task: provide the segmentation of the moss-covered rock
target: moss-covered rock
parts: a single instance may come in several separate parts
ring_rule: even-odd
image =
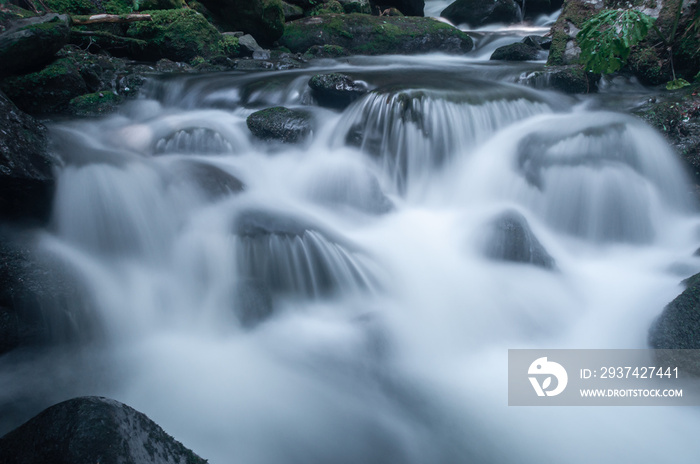
[[[7,464],[42,463],[64,464],[73,463],[128,464],[170,464],[174,463],[207,464],[204,460],[170,436],[160,427],[143,414],[117,401],[98,397],[83,397],[69,400],[52,406],[0,439],[0,462]]]
[[[496,0],[492,1],[474,0],[457,0],[441,12],[441,16],[446,18],[456,24],[468,24],[473,27],[494,23],[514,23],[519,21],[520,9],[514,0]]]
[[[281,3],[285,20],[285,22],[295,20],[304,17],[304,10],[299,6],[295,5],[282,1]]]
[[[340,46],[334,45],[314,45],[307,50],[304,54],[304,59],[325,58],[336,58],[348,56],[350,55],[350,52],[346,49]]]
[[[0,82],[0,87],[7,95],[21,110],[33,115],[43,115],[61,112],[66,108],[70,100],[88,92],[87,86],[79,71],[77,63],[73,60],[62,57],[40,71],[20,76],[7,77]]]
[[[370,3],[374,11],[383,11],[388,8],[397,8],[403,15],[410,16],[424,16],[425,0],[370,0]]]
[[[405,17],[378,17],[359,14],[338,15],[332,14],[301,19],[287,24],[280,43],[294,52],[304,52],[314,46],[333,45],[343,47],[351,53],[371,55],[388,54],[404,54],[434,52],[441,52],[457,54],[466,53],[472,49],[474,43],[467,34],[452,26],[429,18]]]
[[[576,35],[583,25],[583,23],[592,17],[602,9],[605,1],[601,0],[586,1],[582,0],[566,0],[561,13],[551,30],[552,43],[550,49],[547,65],[556,66],[572,64],[578,64],[578,54],[580,51],[575,41]]]
[[[141,11],[156,10],[161,10],[178,9],[182,8],[184,4],[183,0],[140,0],[138,9]]]
[[[153,20],[130,23],[126,32],[127,37],[143,41],[143,43],[129,42],[128,55],[135,59],[150,61],[156,61],[162,58],[187,62],[198,56],[209,58],[219,55],[224,56],[236,56],[238,43],[236,37],[222,36],[201,14],[189,9],[150,11]]]
[[[90,0],[42,0],[43,2],[51,11],[63,14],[80,15],[99,13],[103,12],[103,9],[98,6],[98,3]]]
[[[548,66],[543,71],[539,71],[532,73],[521,79],[521,83],[540,89],[555,90],[570,94],[578,94],[591,93],[597,91],[597,83],[599,76],[586,72],[581,65],[567,65],[565,66]]]
[[[68,42],[70,30],[69,25],[70,19],[64,15],[51,14],[43,16],[24,19],[6,23],[6,30],[0,34],[0,76],[14,74],[25,71],[37,69],[51,60],[55,54]]]
[[[243,31],[254,36],[258,42],[264,45],[270,45],[281,36],[284,30],[285,18],[283,6],[281,0],[260,0],[238,1],[216,0],[201,0],[202,4],[210,11],[217,24],[225,31]]]
[[[496,48],[489,60],[523,61],[537,60],[540,53],[540,49],[524,43],[515,43]]]
[[[296,143],[304,141],[313,129],[313,120],[311,114],[302,110],[293,110],[283,107],[274,107],[255,112],[246,119],[248,127],[255,136],[263,140],[274,140],[286,143]]]
[[[368,0],[338,0],[343,7],[344,11],[349,14],[351,13],[372,14],[372,9]]]
[[[118,105],[124,101],[124,96],[111,92],[95,92],[90,94],[82,95],[71,100],[68,105],[68,113],[77,116],[85,117],[86,116],[96,116],[108,114],[113,112],[117,109]]]
[[[330,1],[320,5],[316,8],[311,10],[308,14],[310,16],[314,16],[326,14],[344,14],[345,10],[339,2],[335,0]]]

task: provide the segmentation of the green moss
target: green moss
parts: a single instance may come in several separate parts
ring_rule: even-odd
[[[83,15],[101,12],[99,8],[89,0],[44,0],[44,2],[48,8],[56,13],[78,15]]]
[[[91,116],[108,114],[114,112],[119,104],[124,100],[124,97],[110,92],[97,92],[84,95],[71,99],[68,105],[68,112],[77,116]]]
[[[314,16],[326,14],[344,14],[345,10],[341,4],[336,0],[331,0],[330,2],[320,5],[316,8],[310,11],[309,14],[310,16]]]
[[[238,38],[230,35],[222,35],[222,47],[223,53],[227,56],[232,57],[239,56],[240,51],[239,40]]]
[[[130,0],[110,0],[102,2],[106,13],[111,14],[127,14],[133,12],[135,9],[134,3]]]

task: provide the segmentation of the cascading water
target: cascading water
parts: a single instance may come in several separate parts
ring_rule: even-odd
[[[318,69],[271,74],[238,74],[186,77],[153,82],[147,97],[125,107],[118,116],[53,125],[55,147],[65,163],[60,172],[52,226],[41,234],[38,246],[68,266],[81,282],[96,334],[64,354],[22,360],[22,370],[0,358],[0,405],[22,400],[36,408],[83,393],[109,396],[138,408],[211,463],[489,463],[692,462],[697,456],[698,411],[688,408],[516,408],[507,406],[506,352],[510,348],[645,348],[648,326],[680,289],[679,280],[700,268],[695,251],[699,221],[686,197],[687,181],[673,153],[653,130],[623,114],[583,109],[563,97],[497,81],[496,75],[515,82],[522,68],[496,68],[445,57],[425,57],[421,67],[416,58],[331,64],[366,81],[372,91],[341,112],[314,107],[304,84]],[[308,141],[293,146],[256,141],[245,128],[245,118],[258,107],[282,103],[312,110],[316,127]],[[528,248],[515,249],[506,230],[515,230]],[[1,423],[7,430],[25,417],[18,413]]]

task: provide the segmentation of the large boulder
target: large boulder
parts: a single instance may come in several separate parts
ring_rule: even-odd
[[[310,79],[309,84],[313,95],[321,106],[336,108],[344,108],[361,96],[368,92],[367,84],[356,81],[349,76],[338,73],[316,74]]]
[[[562,7],[564,0],[516,0],[517,4],[521,7],[523,18],[527,20],[531,20],[536,18],[541,15],[549,14],[553,13]]]
[[[564,66],[548,66],[543,70],[530,73],[520,78],[519,83],[524,84],[539,89],[549,90],[550,89],[570,94],[577,94],[592,93],[597,91],[597,83],[599,76],[584,71],[583,67],[579,65],[566,65]]]
[[[247,119],[247,126],[255,136],[263,140],[274,140],[286,143],[293,143],[302,142],[311,133],[313,125],[313,120],[311,114],[302,110],[293,110],[283,107],[274,107],[258,111],[250,115]]]
[[[455,24],[467,24],[472,27],[476,27],[493,23],[514,23],[519,21],[520,17],[520,9],[514,0],[496,0],[492,1],[476,0],[457,0],[442,11],[440,15]]]
[[[241,1],[219,0],[201,0],[202,4],[210,11],[215,20],[225,31],[243,31],[254,36],[257,41],[264,45],[270,45],[283,34],[285,19],[285,10],[280,0],[255,0]]]
[[[0,219],[26,219],[44,223],[48,218],[51,206],[54,183],[52,168],[54,160],[47,151],[47,130],[43,125],[30,116],[23,113],[0,91]]]
[[[10,23],[4,32],[0,34],[0,76],[13,74],[36,69],[48,63],[59,50],[68,43],[70,32],[70,18],[65,15],[50,14],[42,16],[18,20]]]
[[[486,257],[496,260],[535,265],[547,269],[553,269],[555,261],[541,244],[531,230],[525,217],[513,210],[500,215],[491,222],[488,228],[488,239],[485,250]]]
[[[145,415],[126,405],[110,399],[98,397],[79,397],[52,406],[0,439],[0,462],[7,464],[36,464],[40,463],[63,464],[89,463],[114,464],[206,464],[204,460],[178,442]]]
[[[126,33],[127,37],[135,40],[130,43],[128,56],[134,59],[148,61],[156,61],[162,58],[166,58],[175,61],[189,61],[197,57],[209,58],[219,56],[234,56],[238,54],[238,39],[232,36],[220,34],[214,26],[210,23],[199,13],[190,9],[151,11],[152,21],[142,21],[130,23]]]
[[[369,55],[392,54],[405,54],[435,52],[462,54],[471,50],[473,46],[472,40],[467,34],[452,26],[429,18],[407,17],[378,17],[361,14],[342,15],[330,14],[306,18],[287,23],[284,34],[280,39],[280,43],[294,52],[304,52],[314,46],[336,45],[344,48],[351,53]]]
[[[402,13],[407,16],[424,16],[425,0],[369,0],[374,10],[384,11],[388,8],[396,8]]]

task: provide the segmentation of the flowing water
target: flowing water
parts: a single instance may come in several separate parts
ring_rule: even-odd
[[[55,401],[86,394],[111,396],[147,414],[175,437],[214,464],[331,463],[484,463],[697,462],[700,416],[696,408],[516,408],[507,406],[507,350],[514,348],[646,348],[647,329],[666,303],[680,292],[679,280],[700,269],[700,260],[693,257],[700,226],[681,164],[659,135],[633,117],[600,109],[604,104],[515,85],[520,75],[541,68],[542,63],[494,64],[482,60],[478,50],[468,57],[440,56],[360,58],[318,63],[311,69],[276,72],[214,74],[153,79],[141,98],[106,119],[56,122],[51,129],[62,160],[51,227],[38,233],[37,247],[69,269],[82,290],[81,310],[53,316],[72,320],[75,339],[65,349],[0,359],[0,403],[6,414],[0,434]],[[294,146],[254,140],[244,121],[256,109],[278,105],[310,110],[315,120],[311,137]],[[317,107],[306,85],[311,75],[330,70],[347,72],[373,90],[341,112]],[[491,251],[509,237],[488,232],[503,213],[524,222],[549,256],[546,260],[516,263],[495,259]]]

